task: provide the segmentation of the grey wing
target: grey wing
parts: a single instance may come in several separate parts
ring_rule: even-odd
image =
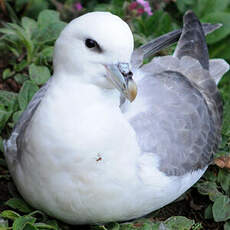
[[[131,60],[132,70],[134,71],[142,65],[144,59],[150,57],[161,50],[168,47],[178,41],[181,35],[182,31],[182,29],[178,29],[180,30],[175,30],[173,31],[156,38],[134,50],[132,54]],[[205,34],[206,35],[216,30],[222,26],[221,24],[217,24],[203,23],[202,26],[203,29]]]
[[[4,142],[4,154],[8,164],[13,164],[19,157],[20,153],[21,152],[17,150],[20,149],[21,139],[23,137],[25,130],[39,105],[46,93],[51,83],[52,79],[52,77],[51,77],[44,86],[41,87],[39,91],[35,94],[25,110],[21,115],[19,119],[19,120],[15,126],[9,139],[5,141]]]
[[[136,79],[138,83],[138,95],[132,106],[123,106],[124,112],[134,130],[135,130],[140,148],[143,153],[155,154],[159,160],[159,169],[169,175],[182,175],[191,171],[204,168],[211,162],[221,137],[220,133],[222,120],[222,103],[214,78],[211,77],[209,70],[209,61],[208,52],[203,29],[198,19],[192,11],[188,11],[184,17],[184,26],[174,56],[156,58],[148,64],[143,66],[136,74]],[[229,68],[221,68],[222,73]],[[223,63],[218,62],[218,69]],[[142,78],[137,76],[143,74]],[[213,71],[217,75],[217,71]]]
[[[181,73],[173,71],[164,71],[157,74],[147,74],[139,81],[138,88],[138,96],[128,110],[124,113],[136,133],[138,142],[142,153],[153,154],[159,159],[159,169],[168,175],[181,175],[194,170],[205,168],[212,160],[214,151],[216,151],[220,136],[218,128],[214,122],[210,109],[205,98],[196,86],[192,83]],[[137,108],[136,113],[132,111],[131,107]]]

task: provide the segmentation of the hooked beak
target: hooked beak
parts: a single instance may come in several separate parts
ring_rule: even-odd
[[[137,88],[136,84],[132,78],[133,74],[130,70],[129,68],[129,64],[127,63],[117,63],[119,64],[107,65],[105,66],[108,72],[108,77],[111,81],[114,86],[119,90],[121,94],[131,102],[136,98],[137,92]]]

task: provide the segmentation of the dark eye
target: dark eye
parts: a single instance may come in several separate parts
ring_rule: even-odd
[[[85,45],[89,48],[93,48],[98,46],[96,41],[95,41],[91,39],[86,39],[85,41]]]

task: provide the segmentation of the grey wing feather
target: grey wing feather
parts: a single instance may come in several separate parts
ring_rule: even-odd
[[[157,38],[152,40],[146,44],[145,44],[134,50],[134,51],[131,58],[131,62],[133,70],[134,70],[140,67],[143,63],[144,58],[147,58],[153,55],[163,49],[168,47],[178,41],[182,32],[182,29],[178,29],[180,30],[175,30],[166,34],[163,35]],[[217,24],[203,23],[202,25],[205,35],[206,35],[216,30],[222,26],[221,24]]]
[[[52,76],[43,87],[41,87],[39,91],[35,94],[25,110],[20,117],[19,120],[14,128],[10,137],[7,141],[4,141],[4,151],[5,157],[7,161],[9,164],[13,164],[15,160],[19,158],[20,152],[17,150],[20,149],[20,139],[24,134],[24,132],[39,105],[46,93],[52,80]]]

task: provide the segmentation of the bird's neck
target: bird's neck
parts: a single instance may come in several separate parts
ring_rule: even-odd
[[[71,100],[76,102],[81,101],[82,101],[82,106],[88,106],[92,105],[96,103],[99,103],[107,105],[114,107],[119,107],[120,103],[120,94],[118,90],[116,89],[108,89],[98,86],[94,84],[83,81],[81,78],[71,75],[66,76],[65,74],[61,74],[57,75],[54,75],[52,91],[60,94],[66,97],[66,100]]]

